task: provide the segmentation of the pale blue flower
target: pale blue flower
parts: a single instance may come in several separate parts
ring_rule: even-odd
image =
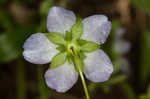
[[[44,34],[40,33],[36,33],[32,35],[26,40],[26,41],[23,47],[24,48],[23,55],[26,60],[32,63],[37,64],[45,64],[50,63],[52,59],[58,52],[56,49],[57,46],[55,45],[50,41],[48,39]],[[91,53],[86,53],[86,58],[84,61],[85,66],[84,69],[84,73],[86,77],[90,80],[94,82],[103,82],[109,79],[109,78],[113,71],[113,66],[108,56],[100,49],[99,49]],[[75,69],[73,64],[69,64],[67,60],[65,63],[58,67],[53,69],[48,69],[45,74],[46,83],[50,88],[54,89],[59,92],[65,92],[69,90],[77,81],[78,77],[78,74]],[[81,38],[86,40],[95,42],[99,44],[103,44],[106,40],[109,34],[111,28],[111,24],[107,17],[103,15],[95,15],[87,17],[83,21],[83,34]],[[72,25],[76,23],[76,18],[73,12],[65,9],[61,7],[52,7],[50,11],[49,12],[47,19],[47,28],[49,32],[54,32],[65,33],[65,31],[70,31]]]

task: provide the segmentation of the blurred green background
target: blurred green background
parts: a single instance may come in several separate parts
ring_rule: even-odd
[[[32,34],[38,32],[47,32],[46,25],[46,20],[49,9],[53,6],[61,6],[71,10],[83,18],[95,14],[104,14],[109,17],[112,23],[112,29],[108,39],[106,43],[102,47],[105,51],[110,57],[114,65],[115,70],[112,75],[110,79],[106,82],[102,83],[93,83],[87,80],[88,88],[92,99],[150,99],[150,34],[150,0],[0,0],[0,99],[84,99],[84,93],[80,79],[78,81],[73,88],[66,93],[62,94],[58,93],[53,90],[49,89],[45,84],[43,76],[45,71],[48,67],[48,64],[43,66],[39,66],[31,64],[27,62],[23,59],[22,52],[23,51],[22,46],[25,40]]]

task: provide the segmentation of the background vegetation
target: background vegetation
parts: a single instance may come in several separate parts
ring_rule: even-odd
[[[43,76],[44,72],[48,67],[48,65],[40,66],[34,65],[27,62],[23,59],[22,52],[22,46],[24,42],[32,33],[41,32],[47,32],[46,25],[46,19],[49,9],[53,6],[60,6],[64,7],[73,11],[77,14],[84,18],[90,15],[97,14],[103,14],[107,15],[112,22],[112,30],[108,39],[106,43],[102,46],[104,50],[108,53],[112,60],[114,65],[115,70],[109,81],[102,83],[93,83],[87,80],[90,93],[92,99],[150,99],[150,34],[150,0],[0,0],[0,99],[83,99],[84,95],[82,85],[80,80],[78,80],[77,84],[70,90],[67,93],[63,94],[58,93],[50,89],[45,86],[45,82]]]

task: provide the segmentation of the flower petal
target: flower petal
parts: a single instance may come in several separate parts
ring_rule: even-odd
[[[92,53],[87,54],[87,56],[84,62],[85,62],[84,72],[86,77],[90,80],[94,82],[103,82],[109,79],[109,78],[113,71],[113,66],[109,58],[102,50],[99,49],[97,50]]]
[[[66,29],[68,31],[70,31],[71,28],[74,23],[75,25],[76,19],[76,18],[73,12],[64,8],[60,7],[52,7],[50,11],[49,12],[47,19],[47,27],[49,32],[56,32],[65,33]]]
[[[117,40],[116,40],[113,46],[114,51],[122,55],[125,54],[130,50],[131,46],[129,42],[125,40],[119,39]]]
[[[23,55],[26,60],[32,63],[37,64],[45,64],[50,62],[53,56],[55,56],[58,51],[56,50],[56,46],[48,40],[48,39],[44,34],[40,33],[34,33],[36,34],[32,34],[25,42],[23,48],[24,48]]]
[[[106,16],[102,15],[92,15],[94,16],[90,16],[84,19],[83,22],[83,27],[84,31],[83,29],[84,32],[82,38],[86,40],[93,41],[99,44],[103,44],[106,40],[109,34],[111,27],[111,23]]]
[[[76,82],[78,78],[78,75],[76,71],[75,70],[74,66],[72,64],[68,64],[68,62],[66,62],[66,63],[54,69],[48,69],[45,74],[46,83],[48,86],[49,87],[56,90],[57,92],[61,92],[63,93],[69,90]]]

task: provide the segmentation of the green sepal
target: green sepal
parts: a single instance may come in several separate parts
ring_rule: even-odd
[[[73,62],[73,56],[72,55],[68,53],[67,58],[69,64],[72,64]]]
[[[80,50],[84,52],[92,52],[98,49],[99,47],[100,49],[100,45],[99,45],[96,43],[91,41],[87,41],[85,44],[80,47]]]
[[[53,58],[50,65],[50,69],[53,69],[65,63],[67,57],[67,53],[65,52],[61,52],[59,53],[55,56]]]
[[[88,41],[81,39],[79,40],[78,41],[78,42],[80,46],[85,45]]]
[[[66,51],[66,47],[63,45],[61,45],[56,48],[56,49],[60,51],[61,52],[62,52]]]
[[[52,43],[59,45],[65,45],[66,43],[65,38],[64,40],[64,35],[60,33],[56,32],[51,32],[46,34],[45,34]]]
[[[72,33],[68,31],[66,31],[65,34],[65,40],[67,41],[71,41],[72,39]]]
[[[83,53],[85,52],[79,52],[79,56],[83,61],[86,57],[85,54]]]
[[[83,32],[83,28],[82,19],[78,17],[76,22],[77,23],[73,25],[71,29],[72,37],[73,40],[81,39],[80,38]]]

